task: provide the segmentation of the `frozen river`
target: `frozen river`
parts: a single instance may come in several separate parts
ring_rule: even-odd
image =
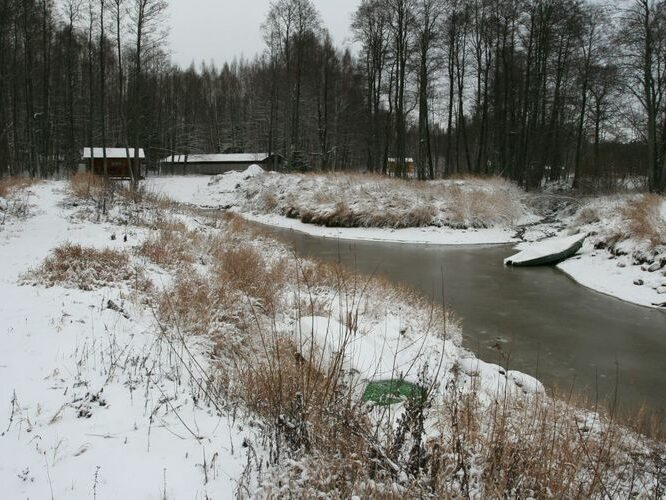
[[[382,274],[393,280],[417,288],[441,304],[443,291],[446,304],[462,318],[465,345],[482,359],[534,375],[550,387],[587,396],[592,404],[598,399],[607,403],[616,397],[622,409],[634,412],[644,403],[656,414],[666,417],[666,312],[635,306],[582,287],[554,268],[505,268],[502,259],[514,253],[510,246],[433,246],[371,242],[339,241],[308,236],[294,231],[271,228],[274,233],[293,245],[298,255],[340,262],[361,272]]]

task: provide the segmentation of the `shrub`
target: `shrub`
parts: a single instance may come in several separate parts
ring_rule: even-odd
[[[109,188],[108,181],[103,177],[87,172],[80,172],[72,175],[70,179],[70,189],[73,195],[81,200],[98,202],[106,195]]]
[[[36,179],[27,177],[0,177],[0,197],[5,199],[10,197],[14,193],[19,190],[24,189],[33,185],[39,182],[41,182]]]
[[[653,194],[644,195],[639,198],[628,202],[622,210],[623,215],[627,218],[629,233],[634,238],[649,241],[652,247],[666,244],[666,220],[661,214],[661,205],[665,202],[664,198]]]
[[[229,314],[230,310],[225,310],[227,303],[223,294],[225,290],[216,290],[208,279],[201,276],[192,269],[184,269],[176,278],[172,286],[160,295],[158,303],[158,317],[163,325],[174,325],[184,334],[191,335],[208,335],[215,336],[221,334],[221,318],[224,313]]]
[[[25,278],[29,282],[44,284],[48,286],[60,285],[71,288],[78,288],[84,290],[91,290],[123,283],[133,286],[139,290],[146,291],[151,288],[151,284],[145,277],[142,271],[134,268],[130,264],[130,257],[125,253],[109,249],[101,250],[68,243],[55,248],[40,266],[27,274]]]
[[[152,236],[141,245],[138,250],[139,254],[146,257],[156,264],[167,267],[172,266],[177,266],[194,262],[197,245],[201,237],[195,232],[190,230],[181,222],[173,220],[160,221],[157,227],[157,234]]]
[[[447,224],[454,227],[485,227],[514,224],[526,211],[520,189],[512,183],[496,178],[449,181],[409,181],[378,176],[352,174],[298,175],[283,175],[259,176],[242,187],[245,195],[245,209],[276,213],[308,223],[332,227],[369,227],[392,228],[422,227],[437,224]]]
[[[218,249],[215,256],[216,262],[213,274],[217,288],[226,287],[237,290],[249,298],[255,299],[267,310],[273,311],[278,303],[280,293],[285,285],[285,262],[279,261],[274,265],[270,265],[257,250],[247,245],[225,249]]]
[[[311,359],[306,359],[292,340],[273,333],[264,332],[262,349],[265,354],[263,358],[248,360],[241,364],[241,383],[242,397],[251,409],[269,421],[286,444],[286,451],[296,452],[317,450],[339,456],[349,456],[362,451],[363,443],[361,436],[369,432],[369,423],[362,408],[362,402],[355,398],[352,389],[345,382],[339,363],[328,361],[318,364]]]

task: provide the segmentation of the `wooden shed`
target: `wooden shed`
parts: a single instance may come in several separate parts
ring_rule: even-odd
[[[135,164],[135,148],[106,148],[106,170],[110,178],[119,179],[132,179],[131,169]],[[104,175],[104,148],[84,148],[82,158],[85,161],[87,170],[97,175]],[[137,178],[141,178],[144,170],[145,162],[145,156],[143,148],[138,150],[139,166],[139,170],[136,174]]]
[[[416,178],[416,168],[414,158],[408,157],[404,159],[407,178]],[[388,158],[388,172],[389,176],[397,176],[398,163],[397,158]]]
[[[164,175],[216,175],[225,173],[231,171],[243,171],[253,164],[259,165],[266,170],[273,170],[275,165],[281,166],[283,162],[283,157],[277,154],[257,153],[243,153],[241,154],[209,154],[175,155],[168,157],[160,162],[160,172]]]

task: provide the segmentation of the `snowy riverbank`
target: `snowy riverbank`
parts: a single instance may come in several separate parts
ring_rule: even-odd
[[[418,184],[374,177],[336,175],[327,177],[265,173],[256,166],[244,172],[233,172],[215,177],[195,176],[150,178],[147,182],[148,188],[163,193],[177,201],[205,208],[225,208],[233,210],[254,221],[326,238],[445,245],[500,244],[518,241],[516,231],[517,225],[536,221],[537,217],[522,204],[520,192],[510,184],[497,180],[442,181],[435,184]],[[332,178],[333,186],[326,185]],[[349,225],[362,227],[340,227]]]
[[[517,229],[518,225],[538,222],[538,216],[528,210],[520,199],[528,195],[511,194],[518,203],[507,208],[506,196],[496,196],[497,192],[506,194],[507,186],[475,180],[451,181],[457,201],[467,198],[468,208],[462,211],[468,215],[459,220],[472,220],[471,214],[476,212],[475,205],[490,201],[477,193],[488,191],[503,205],[499,213],[513,213],[513,224],[504,216],[488,227],[474,227],[461,223],[459,228],[444,224],[404,228],[370,227],[334,227],[304,222],[298,217],[288,217],[280,213],[278,198],[289,199],[292,205],[298,205],[293,200],[298,189],[302,189],[307,207],[319,200],[318,212],[329,210],[335,195],[322,193],[324,178],[315,176],[293,176],[265,173],[259,167],[252,167],[245,172],[233,172],[220,176],[162,177],[150,179],[147,183],[150,189],[163,193],[180,202],[204,208],[226,208],[240,213],[249,220],[325,238],[438,245],[503,244],[518,242]],[[563,237],[581,232],[591,235],[577,256],[557,266],[583,286],[639,305],[662,308],[666,300],[666,252],[661,234],[666,223],[666,200],[655,213],[641,213],[641,196],[626,195],[588,200],[572,214],[559,216],[557,224],[532,224],[522,237],[529,240],[518,245],[518,250],[529,248],[530,242],[552,237]],[[384,187],[390,191],[378,203],[380,207],[399,192],[397,206],[406,207],[409,194],[419,197],[415,192],[400,192],[399,181],[377,186],[375,178],[370,178],[372,196],[379,197],[377,192]],[[448,210],[446,202],[437,199],[432,191],[418,202],[435,204],[434,212],[444,221]],[[369,194],[360,194],[360,205],[367,206]],[[339,182],[350,185],[360,177],[354,176]],[[637,234],[636,226],[640,226],[649,234]],[[349,197],[359,194],[359,190],[348,190]],[[354,208],[357,204],[351,197],[347,205]],[[339,186],[332,189],[338,196]],[[438,193],[447,193],[445,186]]]
[[[579,255],[562,263],[558,267],[580,284],[605,294],[646,307],[666,308],[666,199],[655,195],[622,195],[588,200],[576,213],[565,220],[567,227],[564,233],[581,232],[590,234]]]

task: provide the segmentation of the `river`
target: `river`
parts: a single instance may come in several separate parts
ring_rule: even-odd
[[[337,240],[314,237],[290,230],[269,228],[280,239],[292,245],[299,256],[340,262],[360,272],[382,274],[394,281],[409,285],[428,295],[439,304],[443,300],[463,321],[464,345],[482,359],[533,375],[550,387],[582,395],[591,405],[598,401],[610,406],[614,400],[623,411],[635,413],[643,404],[663,421],[666,414],[666,312],[633,305],[580,286],[556,268],[506,268],[502,260],[514,252],[510,246],[444,246]]]

